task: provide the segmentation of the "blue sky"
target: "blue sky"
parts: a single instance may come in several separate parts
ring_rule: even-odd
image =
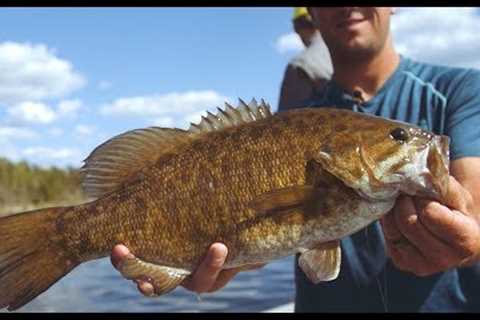
[[[276,110],[279,87],[284,69],[289,59],[301,50],[301,44],[291,30],[291,8],[20,8],[3,8],[0,13],[0,156],[15,160],[23,159],[42,166],[80,166],[81,162],[96,145],[113,136],[127,130],[154,125],[187,127],[189,121],[196,120],[203,110],[216,108],[225,100],[235,103],[238,96],[248,101],[253,97],[266,99]],[[406,9],[402,8],[393,19],[393,30],[397,46],[401,52],[422,60],[461,66],[479,67],[480,37],[478,33],[478,9]]]

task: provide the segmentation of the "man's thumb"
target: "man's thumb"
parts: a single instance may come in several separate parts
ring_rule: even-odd
[[[466,214],[471,212],[473,204],[473,199],[469,191],[462,186],[453,176],[450,176],[447,191],[442,200],[443,204],[447,206],[452,209],[460,211]]]

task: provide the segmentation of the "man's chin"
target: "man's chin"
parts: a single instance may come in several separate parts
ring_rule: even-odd
[[[338,54],[342,56],[347,57],[350,59],[358,60],[362,60],[371,58],[375,53],[376,51],[372,48],[362,43],[357,43],[359,42],[351,43],[350,41],[350,43],[342,45],[342,46],[338,48]]]
[[[364,38],[359,35],[346,39],[343,45],[344,49],[356,52],[370,51],[371,49],[371,42]]]

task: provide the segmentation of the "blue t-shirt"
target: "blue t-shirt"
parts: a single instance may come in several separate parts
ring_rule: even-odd
[[[385,253],[385,243],[380,225],[376,222],[353,235],[342,240],[342,266],[338,279],[316,285],[311,283],[297,265],[295,273],[297,290],[295,308],[295,312],[381,312],[385,311],[398,312],[480,312],[480,264],[466,268],[460,268],[426,277],[420,277],[398,270]],[[309,103],[310,107],[333,106],[412,123],[437,134],[445,134],[451,137],[450,155],[452,160],[469,156],[480,156],[480,71],[476,70],[432,65],[401,57],[400,64],[394,73],[372,99],[363,104],[330,80],[322,92]]]

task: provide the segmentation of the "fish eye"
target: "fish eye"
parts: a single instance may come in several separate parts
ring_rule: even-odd
[[[408,141],[409,137],[409,136],[408,132],[404,129],[399,127],[394,129],[390,132],[390,136],[395,140],[397,141],[404,142]]]

